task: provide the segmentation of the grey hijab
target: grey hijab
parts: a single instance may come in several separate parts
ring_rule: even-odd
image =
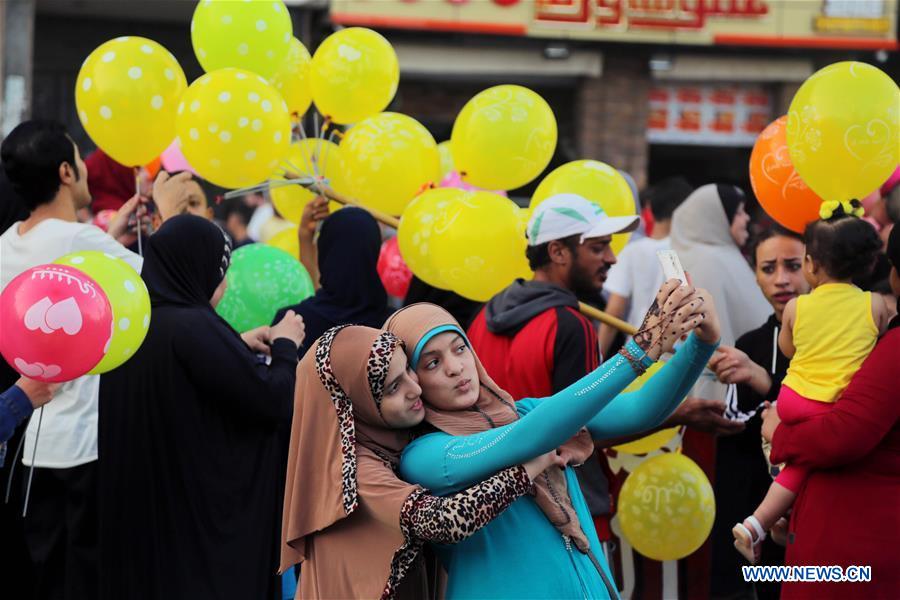
[[[763,324],[771,313],[771,308],[758,286],[753,271],[731,236],[730,226],[717,184],[709,184],[696,189],[676,210],[673,216],[671,237],[672,247],[678,254],[686,271],[690,273],[695,286],[709,290],[713,297],[720,317],[722,334],[722,344],[733,346],[737,338]]]

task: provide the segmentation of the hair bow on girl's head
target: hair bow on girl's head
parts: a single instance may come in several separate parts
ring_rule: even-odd
[[[853,216],[862,218],[866,211],[859,200],[841,201],[833,200],[835,201],[823,201],[820,207],[819,215],[822,220],[828,220],[837,216]]]

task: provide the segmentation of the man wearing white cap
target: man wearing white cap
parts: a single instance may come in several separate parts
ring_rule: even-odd
[[[578,310],[578,296],[597,297],[616,258],[610,246],[613,234],[631,232],[639,226],[639,216],[610,217],[600,206],[576,194],[558,194],[547,199],[535,209],[527,226],[527,257],[534,276],[532,281],[518,280],[492,298],[479,313],[468,330],[470,342],[492,378],[515,399],[549,396],[565,388],[599,366],[601,361],[595,325]],[[595,457],[576,470],[601,540],[610,539],[611,502],[604,457]],[[659,428],[683,425],[699,426],[706,430],[726,431],[729,424],[721,415],[725,404],[713,407],[705,400],[691,399],[684,402]],[[627,440],[610,441],[610,446]]]
[[[468,331],[471,343],[489,373],[501,388],[507,390],[515,399],[549,396],[563,389],[599,366],[600,359],[597,334],[593,323],[578,311],[578,296],[595,297],[602,287],[609,269],[617,261],[610,247],[612,234],[634,231],[639,225],[639,216],[609,217],[600,206],[574,194],[558,194],[547,199],[535,209],[527,227],[528,244],[526,254],[534,274],[533,281],[518,280],[492,298],[478,314]],[[601,539],[609,537],[608,517],[611,507],[607,480],[599,460],[591,460],[577,470],[580,482]]]
[[[607,271],[617,261],[610,245],[612,234],[630,232],[638,226],[639,216],[610,217],[597,205],[576,194],[558,194],[547,199],[536,208],[527,226],[528,246],[526,252],[534,277],[532,281],[518,280],[490,300],[478,315],[469,330],[471,341],[488,370],[500,386],[517,398],[551,396],[599,365],[597,338],[592,322],[578,312],[578,296],[595,296],[605,282]]]

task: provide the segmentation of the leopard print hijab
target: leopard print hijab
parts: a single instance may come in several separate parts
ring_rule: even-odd
[[[344,326],[330,329],[315,343],[298,366],[284,505],[282,535],[281,572],[295,564],[303,562],[299,598],[347,597],[388,597],[417,554],[420,546],[406,536],[400,525],[400,512],[413,494],[422,494],[422,488],[400,481],[392,469],[399,461],[399,454],[409,439],[408,432],[390,429],[381,416],[380,403],[392,355],[403,343],[394,335],[368,327]]]
[[[505,391],[499,388],[486,371],[459,324],[450,313],[438,306],[427,303],[417,303],[403,308],[393,314],[385,324],[384,329],[397,335],[404,344],[411,361],[421,340],[436,329],[448,329],[459,333],[466,341],[472,351],[480,384],[480,393],[475,405],[469,410],[450,411],[438,409],[428,404],[428,399],[423,397],[426,413],[426,422],[446,433],[456,436],[469,435],[512,423],[519,418],[512,397]],[[564,535],[571,539],[579,550],[587,552],[590,544],[581,526],[570,497],[564,471],[552,466],[536,479],[536,502],[553,525]],[[594,450],[593,443],[587,431],[583,429],[559,448],[570,456],[575,464],[582,464],[591,457]]]

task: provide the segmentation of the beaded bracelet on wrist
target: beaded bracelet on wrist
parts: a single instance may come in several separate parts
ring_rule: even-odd
[[[619,350],[619,354],[623,356],[629,363],[631,367],[635,372],[637,376],[643,375],[647,370],[644,366],[640,358],[634,356],[626,346],[624,346]]]

